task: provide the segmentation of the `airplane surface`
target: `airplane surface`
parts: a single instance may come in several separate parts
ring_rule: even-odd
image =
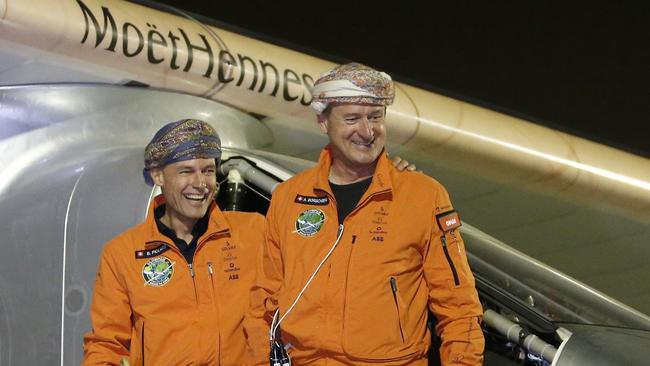
[[[309,108],[310,89],[318,75],[335,64],[223,29],[192,15],[147,7],[132,2],[92,0],[0,0],[0,228],[4,234],[0,270],[0,364],[79,364],[81,357],[81,337],[89,328],[88,309],[98,256],[103,244],[119,232],[141,221],[155,192],[141,180],[142,148],[163,123],[189,117],[202,119],[217,127],[226,151],[219,179],[225,183],[218,199],[222,208],[264,212],[275,185],[312,164],[325,141]],[[650,344],[650,285],[646,282],[650,213],[650,160],[405,84],[398,83],[395,103],[388,111],[388,150],[416,163],[420,169],[444,183],[464,221],[462,232],[486,312],[484,326],[487,342],[486,365],[533,364],[575,365],[646,364],[643,349]]]

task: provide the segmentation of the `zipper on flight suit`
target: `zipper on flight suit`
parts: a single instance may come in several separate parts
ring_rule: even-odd
[[[229,229],[225,229],[220,231],[211,233],[206,236],[196,243],[196,249],[194,253],[193,260],[193,264],[196,260],[196,256],[199,251],[206,242],[226,233]],[[216,308],[217,314],[217,322],[220,322],[219,317],[219,310],[218,303],[216,299],[216,291],[214,285],[214,270],[212,266],[212,262],[207,262],[208,273],[210,277],[211,289],[213,302]],[[216,350],[217,364],[221,364],[221,357],[222,353],[221,346],[221,334],[217,338]],[[198,297],[198,293],[194,277],[194,273],[193,266],[190,264],[189,266],[192,277],[197,305],[199,304]]]
[[[441,238],[441,243],[444,253],[449,265],[453,275],[455,285],[459,287],[460,283],[457,271],[452,260],[447,246],[446,239],[444,233],[443,234],[440,238]]]
[[[221,230],[221,231],[210,234],[203,238],[195,244],[196,246],[192,259],[192,263],[188,263],[188,267],[191,275],[194,289],[196,303],[199,304],[197,286],[196,288],[195,272],[192,264],[196,261],[196,255],[201,247],[205,244],[204,243],[216,236],[221,235],[228,230]],[[208,269],[212,280],[212,269],[210,265]],[[213,296],[214,294],[214,288],[213,290]]]
[[[190,274],[192,279],[195,296],[195,300],[198,306],[198,295],[196,287],[196,282],[194,276],[195,278],[195,272],[193,268],[193,264],[192,263],[188,263],[188,266]]]
[[[220,309],[218,301],[216,295],[214,272],[212,262],[207,262],[208,273],[210,277],[212,300],[216,310],[217,314],[218,321],[220,322],[219,317]],[[221,345],[221,334],[217,338],[217,342],[215,346],[217,350],[218,360],[217,359],[219,365],[221,361],[220,359],[222,354]]]
[[[397,309],[398,321],[401,337],[403,344],[405,341],[405,337],[402,324],[401,315],[401,311],[398,300],[397,295],[398,297],[397,293],[398,289],[397,284],[395,277],[390,277],[390,280],[389,280],[392,293],[396,309]]]
[[[214,285],[214,280],[213,276],[214,272],[212,266],[212,262],[207,262],[208,271],[210,278],[212,292],[212,296],[213,300],[215,303],[216,305],[216,291]]]
[[[195,300],[198,306],[198,293],[196,289],[196,285],[194,277],[195,277],[195,271],[194,271],[192,263],[188,263],[188,268],[192,279],[195,296]],[[171,250],[177,253],[181,257],[183,261],[187,262],[184,256],[176,246],[166,242],[164,242],[169,248]],[[196,256],[196,250],[193,259],[194,261],[195,254]],[[197,245],[197,251],[198,249],[198,242]],[[147,244],[149,243],[144,243]]]

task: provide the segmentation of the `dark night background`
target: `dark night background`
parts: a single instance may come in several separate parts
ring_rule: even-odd
[[[370,1],[280,3],[276,1],[254,1],[238,2],[157,0],[184,10],[213,19],[257,38],[338,62],[357,61],[387,72],[397,80],[467,101],[635,153],[650,157],[648,125],[650,72],[650,1],[572,2],[533,0],[509,1],[468,1],[392,2],[391,7],[381,7]]]

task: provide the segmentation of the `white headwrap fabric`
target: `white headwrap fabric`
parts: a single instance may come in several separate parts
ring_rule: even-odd
[[[312,91],[312,98],[311,106],[318,115],[322,114],[330,103],[343,103],[366,104],[381,105],[386,106],[392,104],[394,97],[394,86],[391,77],[387,74],[357,63],[350,63],[338,66],[322,75],[314,84]]]

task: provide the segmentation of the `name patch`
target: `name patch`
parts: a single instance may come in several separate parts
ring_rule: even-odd
[[[165,243],[163,243],[155,248],[135,251],[135,258],[138,259],[144,259],[154,257],[159,255],[163,253],[169,249],[169,246]]]
[[[452,210],[436,215],[436,220],[440,228],[443,232],[447,232],[454,229],[459,228],[462,224],[460,218],[458,214],[455,210]]]
[[[318,197],[309,196],[297,195],[294,201],[296,203],[312,205],[326,205],[330,202],[328,196],[324,196]]]

